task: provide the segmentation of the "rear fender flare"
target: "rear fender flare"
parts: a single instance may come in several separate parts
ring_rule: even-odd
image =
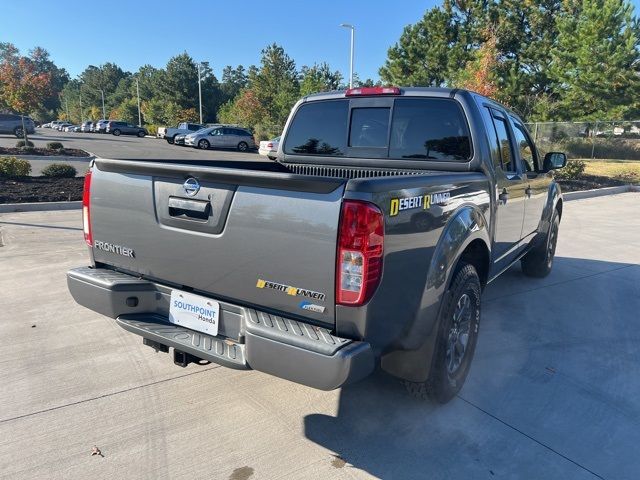
[[[451,282],[460,258],[468,245],[476,239],[482,240],[489,251],[490,236],[486,219],[480,210],[475,205],[466,205],[459,208],[448,221],[439,240],[430,263],[419,313],[403,344],[404,349],[389,353],[382,358],[382,369],[398,377],[417,382],[425,381],[429,375],[438,332],[440,312],[448,287]]]

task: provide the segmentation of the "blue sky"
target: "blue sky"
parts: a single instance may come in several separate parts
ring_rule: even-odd
[[[440,2],[411,0],[394,2],[354,0],[312,2],[304,1],[206,1],[179,0],[129,1],[53,1],[31,0],[27,2],[4,2],[0,19],[0,41],[13,43],[24,53],[35,46],[41,46],[48,50],[56,64],[67,69],[72,76],[79,74],[89,64],[97,65],[111,61],[132,72],[145,63],[162,68],[170,57],[186,51],[197,60],[209,61],[218,77],[224,65],[259,64],[261,49],[273,41],[281,45],[299,67],[325,61],[348,77],[349,67],[349,30],[339,27],[339,23],[350,23],[356,26],[355,70],[361,78],[378,78],[378,69],[384,62],[388,48],[397,41],[405,25],[416,22],[428,8]]]
[[[224,65],[247,65],[259,63],[261,49],[273,41],[282,45],[299,67],[325,61],[348,77],[349,67],[349,30],[339,27],[340,22],[356,25],[355,71],[363,78],[378,78],[378,69],[384,62],[388,48],[397,41],[405,25],[416,22],[426,10],[441,1],[397,0],[393,1],[371,0],[326,0],[321,2],[274,0],[268,3],[254,0],[235,1],[178,0],[128,1],[55,1],[31,0],[27,2],[5,2],[0,19],[0,41],[13,43],[24,53],[35,46],[46,47],[55,62],[69,71],[72,76],[78,75],[88,64],[99,65],[111,60],[130,72],[145,64],[162,67],[170,57],[186,51],[197,60],[209,61],[219,78]],[[640,0],[633,0],[637,11]]]

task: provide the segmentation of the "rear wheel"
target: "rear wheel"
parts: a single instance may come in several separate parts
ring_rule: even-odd
[[[137,136],[141,138],[145,136],[145,132],[141,130],[140,130],[137,135]]]
[[[16,127],[14,130],[14,135],[18,138],[22,138],[24,135],[24,131],[22,127]]]
[[[116,130],[112,130],[114,131],[112,132],[114,136],[119,136],[121,135],[121,131],[118,129],[114,129]]]
[[[165,137],[165,138],[167,142],[167,143],[172,144],[174,143],[174,138],[176,137]]]
[[[557,210],[554,210],[549,231],[546,236],[545,241],[530,250],[521,260],[522,271],[528,276],[540,278],[546,277],[551,271],[553,265],[559,228],[559,218]]]
[[[205,139],[203,139],[198,142],[198,148],[201,149],[209,149],[210,145],[208,141]]]
[[[474,353],[477,341],[480,317],[481,284],[475,268],[471,264],[462,263],[455,273],[452,284],[446,296],[439,321],[438,337],[431,369],[429,376],[425,382],[404,382],[409,392],[414,396],[425,399],[430,398],[440,403],[445,403],[452,399],[461,389],[468,373]]]
[[[245,141],[241,142],[237,145],[237,149],[242,152],[244,152],[248,150],[248,145]]]

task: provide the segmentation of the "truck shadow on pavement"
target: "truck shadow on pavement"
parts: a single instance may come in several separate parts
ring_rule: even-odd
[[[303,419],[306,438],[336,453],[334,468],[358,468],[380,478],[491,478],[495,475],[511,478],[614,478],[633,478],[630,473],[640,471],[640,461],[630,460],[631,465],[621,466],[615,458],[637,458],[631,451],[640,441],[640,392],[636,348],[640,335],[623,339],[622,326],[636,323],[640,300],[637,289],[640,267],[636,265],[571,258],[556,258],[553,273],[544,279],[532,279],[524,276],[517,264],[486,288],[478,347],[467,382],[457,398],[444,406],[411,397],[399,381],[382,372],[341,390],[337,415],[310,414]],[[629,386],[613,393],[601,379],[608,376],[611,384]],[[632,303],[617,307],[618,301],[634,295]],[[606,455],[607,448],[617,449],[618,455]],[[609,321],[603,326],[602,315]],[[576,332],[576,318],[581,328]]]

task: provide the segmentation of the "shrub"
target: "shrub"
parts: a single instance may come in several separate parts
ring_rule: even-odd
[[[560,179],[567,180],[573,180],[577,179],[582,176],[586,168],[586,162],[581,160],[570,160],[565,167],[561,169],[556,171],[556,177]]]
[[[31,171],[31,166],[28,160],[18,159],[15,157],[0,157],[0,176],[10,177],[14,177],[27,176]]]
[[[76,176],[77,170],[72,166],[68,164],[58,163],[54,163],[49,165],[42,170],[42,175],[47,177],[64,178],[72,178]]]
[[[62,143],[58,142],[50,142],[46,144],[47,149],[57,150],[60,150],[64,148]]]
[[[33,142],[26,140],[28,141],[23,140],[19,140],[18,142],[17,140],[15,147],[17,148],[30,147],[34,147],[34,146]]]
[[[149,135],[155,136],[157,135],[158,125],[150,124],[146,124],[148,125],[144,125]]]

